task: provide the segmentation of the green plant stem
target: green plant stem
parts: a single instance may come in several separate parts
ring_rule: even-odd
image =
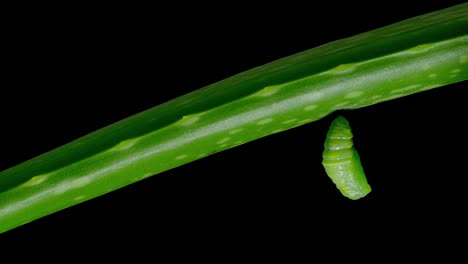
[[[65,145],[0,173],[0,233],[57,211],[123,187],[132,183],[212,154],[266,136],[318,120],[337,110],[359,108],[465,80],[468,76],[468,23],[467,18],[468,3],[418,17],[349,38],[340,40],[258,67],[185,95],[99,130]]]

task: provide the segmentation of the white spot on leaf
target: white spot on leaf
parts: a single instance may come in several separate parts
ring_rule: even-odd
[[[244,130],[243,128],[237,128],[235,129],[234,129],[228,132],[228,133],[232,135],[233,134],[235,134]]]
[[[245,141],[239,140],[233,143],[235,144],[233,145],[237,146],[245,143]]]
[[[287,124],[297,121],[297,119],[295,118],[291,119],[281,122],[283,123],[281,124]]]
[[[132,138],[134,139],[130,139],[124,140],[119,143],[112,148],[112,150],[118,151],[123,150],[129,149],[137,143],[139,139],[137,138]]]
[[[149,173],[145,173],[142,177],[142,179],[145,178],[149,177],[154,175],[154,173],[148,172]]]
[[[48,174],[43,174],[45,175],[41,175],[35,176],[33,177],[22,185],[24,187],[29,187],[37,185],[45,181],[49,177]]]
[[[421,44],[409,49],[408,51],[413,52],[419,52],[424,51],[428,49],[429,49],[435,45],[431,43],[426,43],[428,44]]]
[[[317,108],[317,105],[309,105],[305,107],[304,110],[307,111],[311,111]]]
[[[355,69],[356,65],[351,63],[349,64],[342,64],[328,71],[328,72],[333,73],[337,73],[337,74],[341,73],[345,73],[350,72]]]
[[[226,137],[216,142],[216,144],[220,145],[225,143],[230,140],[230,137]]]
[[[354,98],[362,96],[365,93],[361,91],[352,91],[348,93],[345,96],[345,98]]]
[[[87,177],[81,177],[61,184],[56,186],[54,190],[54,194],[59,195],[64,193],[72,189],[75,189],[83,187],[87,185],[91,182],[91,178]]]
[[[280,129],[276,129],[270,132],[272,133],[272,134],[281,132],[285,130],[286,129],[282,128]]]
[[[267,119],[263,119],[256,122],[257,125],[264,125],[269,123],[273,121],[273,119],[271,118],[265,118]]]
[[[201,118],[197,115],[185,115],[187,116],[183,116],[182,118],[178,123],[183,126],[188,126],[198,121]]]
[[[334,109],[342,109],[350,105],[352,103],[348,101],[344,101],[346,102],[342,102],[334,105]]]
[[[253,94],[255,96],[260,96],[265,97],[270,96],[276,93],[280,90],[280,86],[268,86],[264,88]]]
[[[303,124],[308,123],[314,121],[313,119],[304,119],[299,121],[298,120],[298,124]]]
[[[77,188],[82,187],[90,183],[91,181],[91,179],[86,177],[81,177],[83,178],[79,178],[73,181],[72,182],[71,187],[73,188]]]
[[[181,154],[183,155],[176,156],[175,160],[179,160],[184,159],[188,157],[189,156],[185,154]]]
[[[87,197],[84,195],[80,195],[74,198],[73,199],[73,200],[78,201],[85,199]]]
[[[413,84],[415,85],[411,85],[401,88],[392,90],[391,93],[396,93],[407,92],[413,90],[414,90],[419,87],[421,87],[421,84]]]
[[[417,90],[419,91],[423,91],[428,90],[442,86],[444,85],[440,84],[433,84],[431,85],[425,86],[420,88],[420,89]]]

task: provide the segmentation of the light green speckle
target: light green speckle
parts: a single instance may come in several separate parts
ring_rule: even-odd
[[[457,69],[459,68],[455,69],[454,69],[449,72],[451,73],[460,73],[461,71],[461,69]]]
[[[459,75],[457,74],[450,74],[449,77],[451,78],[455,78]]]
[[[141,180],[143,178],[137,177],[135,177],[131,179],[131,182],[136,182]]]
[[[418,91],[423,91],[428,90],[442,86],[444,85],[440,84],[431,84],[433,85],[424,86],[418,89]]]
[[[184,154],[176,156],[175,160],[180,160],[184,159],[188,157],[188,155]]]
[[[348,98],[354,98],[362,96],[365,93],[361,91],[352,91],[348,93],[343,97]]]
[[[392,100],[398,98],[405,96],[405,94],[394,94],[396,95],[386,97],[385,100],[386,101]]]
[[[131,147],[137,143],[139,139],[137,138],[132,138],[134,139],[129,139],[122,141],[113,147],[112,150],[119,151],[131,148]]]
[[[298,124],[303,124],[308,123],[314,121],[314,119],[304,119],[299,121],[298,120]]]
[[[292,118],[294,119],[290,119],[282,122],[282,124],[287,124],[297,121],[297,118]]]
[[[233,145],[237,146],[245,143],[245,141],[239,140],[233,143],[235,144]]]
[[[226,137],[216,142],[216,144],[220,145],[225,143],[231,139],[230,137]]]
[[[437,76],[437,74],[433,73],[431,74],[429,74],[429,78],[436,78]]]
[[[346,73],[351,71],[355,68],[357,64],[351,63],[349,64],[342,64],[328,71],[330,73]]]
[[[428,44],[422,44],[414,47],[408,50],[408,51],[413,52],[419,52],[424,51],[432,47],[435,44],[430,43]]]
[[[71,181],[65,182],[55,187],[54,194],[59,195],[64,193],[72,189],[80,188],[87,185],[91,182],[91,179],[86,177],[82,177],[82,178],[75,179]]]
[[[415,84],[413,85],[405,86],[405,87],[397,89],[392,90],[391,93],[398,93],[405,92],[409,91],[414,90],[419,87],[421,87],[421,84]]]
[[[86,197],[85,195],[80,195],[74,198],[73,199],[73,200],[78,201],[84,200]]]
[[[228,132],[228,133],[232,135],[233,134],[235,134],[244,130],[243,128],[237,128],[235,129],[234,129]]]
[[[280,90],[281,86],[276,85],[274,86],[268,86],[264,88],[253,94],[251,95],[256,96],[260,96],[265,97],[270,96],[276,93]]]
[[[270,132],[272,133],[275,134],[273,133],[278,133],[283,131],[286,129],[283,128],[279,128],[281,129],[276,129]]]
[[[45,175],[40,175],[32,177],[32,178],[23,184],[21,185],[24,187],[29,187],[37,185],[45,181],[49,177],[48,174],[43,174]]]
[[[90,183],[91,181],[91,179],[87,177],[84,177],[80,178],[73,180],[70,186],[72,187],[70,188],[77,188],[82,187]]]
[[[149,173],[145,173],[142,177],[142,178],[146,178],[151,176],[155,174],[154,173],[148,172]]]
[[[261,120],[260,120],[255,123],[258,125],[264,125],[269,123],[273,121],[273,119],[271,118],[266,118]]]
[[[187,126],[191,125],[196,122],[200,119],[200,116],[196,114],[192,114],[194,115],[188,115],[181,117],[183,118],[178,121],[178,124],[183,126]]]
[[[342,102],[334,105],[334,109],[343,109],[343,108],[348,106],[352,103],[348,101],[344,101],[346,102]]]
[[[304,110],[307,111],[311,111],[317,108],[317,105],[309,105],[305,107]]]

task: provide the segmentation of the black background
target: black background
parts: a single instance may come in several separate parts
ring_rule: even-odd
[[[466,186],[461,182],[466,176],[467,148],[465,124],[467,81],[344,113],[353,127],[355,142],[373,191],[361,200],[351,201],[341,196],[324,172],[321,163],[322,144],[333,116],[278,134],[266,137],[171,170],[105,195],[50,215],[0,235],[1,243],[41,246],[43,239],[69,245],[85,240],[90,249],[101,244],[138,244],[147,239],[161,250],[184,247],[229,248],[241,251],[267,244],[281,247],[293,242],[306,247],[314,243],[350,242],[362,236],[370,244],[380,238],[395,238],[401,243],[419,240],[442,242],[432,236],[460,235],[465,233]],[[201,11],[181,3],[175,8],[152,6],[63,7],[60,11],[38,12],[32,7],[8,20],[7,27],[12,31],[2,40],[9,47],[3,50],[7,67],[2,83],[0,111],[2,144],[0,166],[2,170],[66,143],[101,127],[232,75],[300,51],[462,2],[454,1],[422,2],[418,5],[379,1],[363,4],[310,3],[302,5],[288,3],[256,9],[249,5],[227,4],[206,7]]]

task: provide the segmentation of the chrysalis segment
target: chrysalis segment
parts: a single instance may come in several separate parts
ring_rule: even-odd
[[[367,195],[371,190],[371,188],[367,181],[363,168],[361,164],[359,155],[353,145],[352,137],[353,137],[349,122],[342,116],[338,116],[331,124],[325,140],[322,163],[328,175],[341,193],[345,196],[353,200],[359,199]]]

